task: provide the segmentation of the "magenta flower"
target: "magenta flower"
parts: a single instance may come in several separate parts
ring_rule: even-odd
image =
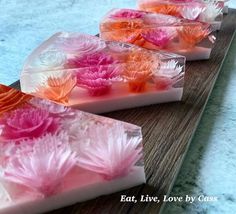
[[[128,18],[133,19],[137,18],[141,18],[147,13],[140,11],[138,11],[130,9],[122,9],[117,11],[116,11],[112,14],[109,16],[112,18]]]
[[[0,121],[0,125],[3,127],[2,130],[1,137],[3,141],[17,141],[28,138],[36,138],[41,136],[45,133],[53,133],[57,130],[59,123],[59,118],[54,115],[50,115],[48,111],[43,109],[26,107],[26,108],[17,109],[17,110],[11,112],[7,115]]]
[[[87,89],[90,95],[93,96],[99,96],[107,93],[111,90],[112,81],[119,80],[118,75],[119,77],[120,70],[120,66],[118,65],[113,65],[109,66],[101,66],[94,68],[89,68],[85,71],[78,72],[77,75],[77,85]]]
[[[161,48],[165,48],[174,37],[176,32],[173,29],[169,28],[164,30],[163,29],[159,29],[153,30],[148,31],[141,34],[144,39],[149,42],[155,45],[160,47]]]
[[[92,67],[104,65],[107,65],[112,64],[117,62],[110,56],[101,52],[98,53],[91,54],[87,55],[83,55],[82,57],[76,57],[68,60],[66,67],[71,69],[72,68],[79,68]]]
[[[54,135],[48,134],[40,138],[30,140],[33,144],[33,150],[27,154],[21,155],[17,155],[10,158],[7,164],[3,170],[3,178],[8,181],[22,185],[27,187],[37,194],[40,194],[41,197],[45,197],[50,196],[59,192],[63,184],[63,179],[74,166],[76,166],[76,154],[70,150],[68,139],[70,138],[64,132],[58,135]]]
[[[84,146],[78,149],[78,165],[84,168],[97,173],[101,175],[104,179],[109,180],[115,179],[120,177],[127,176],[133,169],[142,156],[141,152],[142,148],[140,147],[141,139],[140,137],[128,137],[127,133],[123,126],[117,123],[118,124],[106,126],[99,126],[95,124],[90,126],[87,133],[84,137],[88,140],[87,146]]]

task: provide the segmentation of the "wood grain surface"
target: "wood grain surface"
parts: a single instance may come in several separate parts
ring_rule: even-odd
[[[217,41],[212,53],[210,60],[204,61],[188,62],[186,66],[186,72],[184,93],[184,97],[182,102],[154,105],[146,107],[137,108],[108,113],[103,115],[113,118],[132,123],[141,126],[143,131],[143,140],[145,156],[145,167],[147,182],[146,184],[124,191],[105,196],[100,197],[96,199],[57,210],[49,213],[52,214],[104,214],[109,213],[113,214],[137,213],[160,213],[163,207],[164,203],[143,203],[139,202],[135,204],[131,203],[120,203],[120,196],[124,194],[132,196],[134,195],[138,198],[142,195],[146,195],[163,197],[163,195],[168,195],[173,185],[195,131],[197,127],[222,65],[229,48],[236,29],[236,10],[230,9],[228,15],[224,16],[224,20],[222,26],[221,31],[217,33]],[[16,88],[19,88],[19,81],[11,85]]]

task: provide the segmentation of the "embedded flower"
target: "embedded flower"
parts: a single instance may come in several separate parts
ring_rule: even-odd
[[[193,47],[194,46],[200,42],[204,39],[208,37],[208,36],[211,32],[211,31],[208,24],[204,24],[200,23],[199,24],[192,26],[188,25],[181,28],[177,30],[180,40],[181,41],[182,41],[185,46]]]
[[[81,87],[86,88],[91,96],[98,96],[103,95],[109,92],[111,88],[112,82],[120,80],[119,76],[120,74],[121,66],[119,65],[113,65],[109,66],[100,66],[86,69],[86,71],[79,71],[77,74],[77,85]]]
[[[192,7],[187,6],[185,7],[183,7],[180,12],[181,16],[186,19],[192,20],[196,20],[203,11],[204,13],[205,8],[200,6],[190,6]]]
[[[215,20],[217,16],[220,16],[218,15],[222,14],[222,8],[220,7],[219,6],[217,2],[210,2],[206,4],[205,5],[205,9],[200,15],[199,20],[205,22],[211,22]]]
[[[57,46],[63,50],[68,53],[73,53],[77,55],[82,55],[96,52],[101,50],[105,48],[106,46],[105,42],[103,41],[99,38],[94,36],[84,34],[80,34],[67,38],[59,38],[61,39],[57,42]]]
[[[160,68],[157,72],[156,75],[166,76],[170,77],[174,77],[178,75],[182,72],[183,68],[183,66],[178,65],[178,61],[172,60],[168,60],[167,62],[163,62],[160,64]]]
[[[147,10],[151,12],[153,12],[165,14],[179,17],[180,13],[180,11],[181,7],[174,4],[158,4],[154,3],[152,6],[152,4],[148,5]],[[143,5],[144,9],[144,11],[146,7],[144,6]]]
[[[157,90],[167,90],[171,88],[173,84],[177,81],[181,74],[183,69],[183,66],[178,65],[178,61],[172,60],[170,60],[166,62],[162,62],[158,71],[154,74],[153,79]]]
[[[122,177],[128,175],[133,169],[142,156],[141,152],[142,148],[140,145],[141,141],[141,137],[128,137],[126,132],[123,126],[117,123],[110,126],[100,126],[94,125],[89,127],[88,131],[87,136],[88,141],[85,146],[81,147],[78,151],[78,165],[86,169],[97,173],[101,175],[105,180],[110,180]]]
[[[144,39],[149,42],[161,48],[165,48],[176,35],[176,30],[171,27],[167,28],[153,30],[149,30],[145,32],[145,31],[141,34]]]
[[[42,136],[45,133],[53,133],[57,130],[59,123],[59,118],[58,118],[54,115],[50,115],[48,111],[46,110],[34,108],[26,107],[25,108],[21,108],[13,111],[8,114],[3,118],[2,118],[0,122],[0,126],[2,126],[1,139],[1,140],[6,141],[18,141],[29,138],[34,138]]]
[[[63,53],[57,50],[47,50],[39,55],[39,57],[40,65],[45,67],[48,68],[53,68],[62,67],[66,61],[66,55]]]
[[[34,93],[36,94],[34,95],[44,98],[46,98],[53,101],[64,104],[67,104],[69,100],[69,97],[72,91],[76,85],[76,78],[69,74],[65,74],[60,77],[49,77],[47,81],[47,84],[39,87],[38,88]]]
[[[92,67],[104,65],[107,65],[112,64],[117,62],[110,56],[102,52],[99,53],[91,54],[73,58],[68,60],[66,67],[71,69],[72,68],[81,68]]]
[[[137,93],[145,91],[147,82],[151,77],[155,69],[158,65],[159,61],[154,54],[149,53],[142,50],[139,50],[135,49],[130,52],[127,58],[125,67],[123,72],[122,75],[125,80],[128,81],[130,91],[133,92]]]
[[[4,113],[12,110],[27,103],[32,97],[31,95],[28,95],[16,90],[6,86],[0,84],[0,115]]]
[[[63,184],[63,179],[69,172],[72,168],[76,166],[76,154],[72,152],[69,146],[68,137],[64,132],[63,134],[55,135],[48,134],[40,138],[32,139],[33,143],[33,151],[27,154],[21,155],[16,156],[9,159],[8,164],[4,168],[3,178],[8,181],[22,185],[27,187],[37,194],[39,194],[43,197],[47,197],[55,194],[60,191]]]
[[[142,18],[146,13],[141,11],[129,9],[121,9],[117,11],[116,11],[109,16],[112,18],[127,18],[131,19]]]

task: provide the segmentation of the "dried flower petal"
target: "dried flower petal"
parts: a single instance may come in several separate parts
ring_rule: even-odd
[[[6,167],[5,166],[3,177],[8,181],[22,185],[27,187],[40,194],[44,197],[50,196],[57,193],[60,189],[63,183],[63,179],[71,169],[75,166],[76,162],[76,154],[71,151],[68,145],[68,136],[65,136],[65,134],[55,135],[49,135],[44,136],[41,138],[31,140],[34,146],[32,152],[27,154],[14,157],[10,159]]]
[[[85,146],[81,147],[78,153],[78,165],[84,168],[98,173],[104,177],[104,179],[109,180],[114,179],[125,176],[132,170],[136,163],[140,160],[141,156],[141,149],[140,145],[141,139],[136,137],[128,138],[123,126],[117,124],[112,126],[95,126],[97,125],[90,126],[87,134],[89,142]]]

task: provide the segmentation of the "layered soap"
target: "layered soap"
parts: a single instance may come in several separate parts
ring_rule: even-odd
[[[223,1],[207,0],[207,3],[203,0],[138,0],[138,8],[142,10],[152,12],[166,14],[190,20],[205,22],[209,23],[212,26],[213,30],[219,30],[221,26],[221,23],[223,19],[223,13],[224,3]]]
[[[162,50],[171,52],[185,56],[188,61],[195,60],[209,59],[215,38],[212,33],[212,29],[210,25],[206,23],[191,21],[164,14],[153,13],[130,9],[113,9],[103,18],[100,24],[100,37],[105,40],[127,42],[145,48],[158,51]]]
[[[29,93],[44,98],[69,106],[78,108],[93,113],[99,113],[122,109],[135,107],[164,102],[177,101],[181,100],[184,83],[184,77],[185,57],[179,55],[162,52],[150,51],[131,44],[117,42],[105,41],[97,37],[78,33],[72,33],[62,32],[54,35],[35,50],[27,59],[20,77],[21,88],[23,92]]]
[[[134,125],[72,109],[49,101],[31,96],[6,86],[0,85],[0,164],[0,214],[28,214],[41,213],[86,200],[132,187],[140,184],[145,183],[145,178],[143,158],[142,135],[140,127]]]

